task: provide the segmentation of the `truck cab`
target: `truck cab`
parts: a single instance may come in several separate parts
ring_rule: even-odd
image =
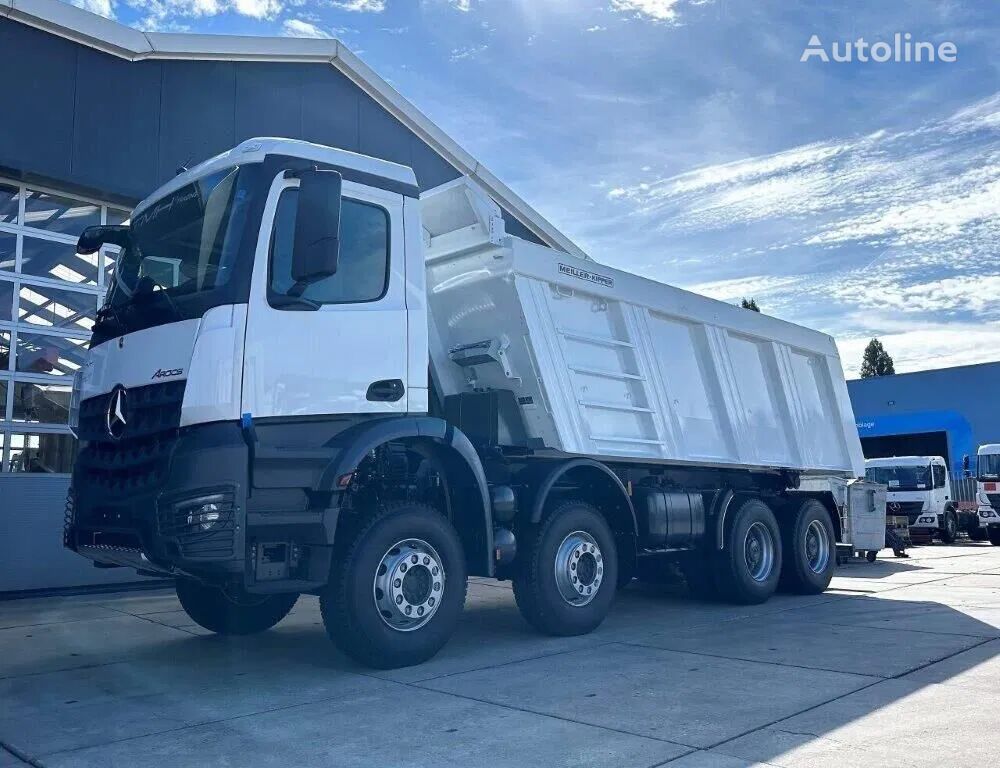
[[[993,443],[980,445],[977,452],[976,473],[976,498],[978,522],[978,529],[970,532],[970,537],[978,541],[989,540],[994,546],[1000,546],[1000,444]]]
[[[867,480],[887,486],[886,502],[888,515],[907,515],[911,539],[915,542],[921,541],[928,542],[936,537],[945,543],[955,542],[958,530],[958,509],[954,501],[946,462],[942,456],[906,456],[868,459],[865,462]]]

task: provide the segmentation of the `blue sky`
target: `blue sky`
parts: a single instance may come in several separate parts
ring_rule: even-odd
[[[167,31],[337,37],[597,260],[732,302],[752,294],[765,311],[836,335],[849,375],[857,371],[862,347],[872,335],[880,336],[902,371],[1000,359],[1000,7],[992,0],[580,0],[81,0],[77,4],[137,27]],[[896,32],[936,44],[950,40],[959,50],[954,63],[799,62],[810,35],[817,34],[828,50],[834,41],[891,40]]]

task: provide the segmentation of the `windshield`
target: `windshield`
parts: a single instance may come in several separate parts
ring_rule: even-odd
[[[224,285],[230,279],[246,209],[244,192],[237,189],[238,168],[234,167],[209,175],[174,192],[147,207],[132,219],[130,226],[131,244],[119,259],[108,303],[113,306],[125,305],[137,295],[165,290],[173,295],[190,294]]]
[[[1000,479],[1000,454],[986,454],[978,456],[978,478],[995,480]]]
[[[914,490],[925,490],[932,487],[929,466],[875,467],[869,467],[866,471],[866,479],[887,486],[889,491]]]

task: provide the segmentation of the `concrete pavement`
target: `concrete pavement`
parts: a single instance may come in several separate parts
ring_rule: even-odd
[[[994,700],[1000,677],[1000,547],[968,543],[914,549],[910,560],[882,559],[841,568],[829,593],[813,597],[777,596],[763,606],[741,607],[694,601],[679,588],[634,585],[620,594],[611,616],[596,633],[575,639],[537,636],[519,617],[508,585],[474,579],[460,632],[439,656],[422,666],[372,673],[335,652],[323,633],[316,598],[303,597],[286,621],[253,638],[218,638],[192,624],[168,590],[0,602],[0,744],[0,766],[189,766],[539,766],[647,766],[743,768],[750,766],[981,766],[995,762],[994,738],[1000,719]]]

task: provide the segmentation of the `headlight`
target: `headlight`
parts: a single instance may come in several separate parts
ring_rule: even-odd
[[[918,519],[920,523],[929,523],[933,524],[936,523],[936,518],[933,516],[922,516]]]
[[[991,509],[989,510],[979,510],[979,516],[983,518],[988,518],[997,516],[996,512]]]
[[[74,436],[78,437],[79,417],[81,397],[82,378],[83,368],[76,371],[73,377],[69,408],[68,422],[70,429]]]
[[[177,506],[181,519],[188,529],[199,529],[203,531],[208,531],[228,518],[232,508],[232,504],[227,502],[226,497],[222,494],[213,494],[180,502]]]

